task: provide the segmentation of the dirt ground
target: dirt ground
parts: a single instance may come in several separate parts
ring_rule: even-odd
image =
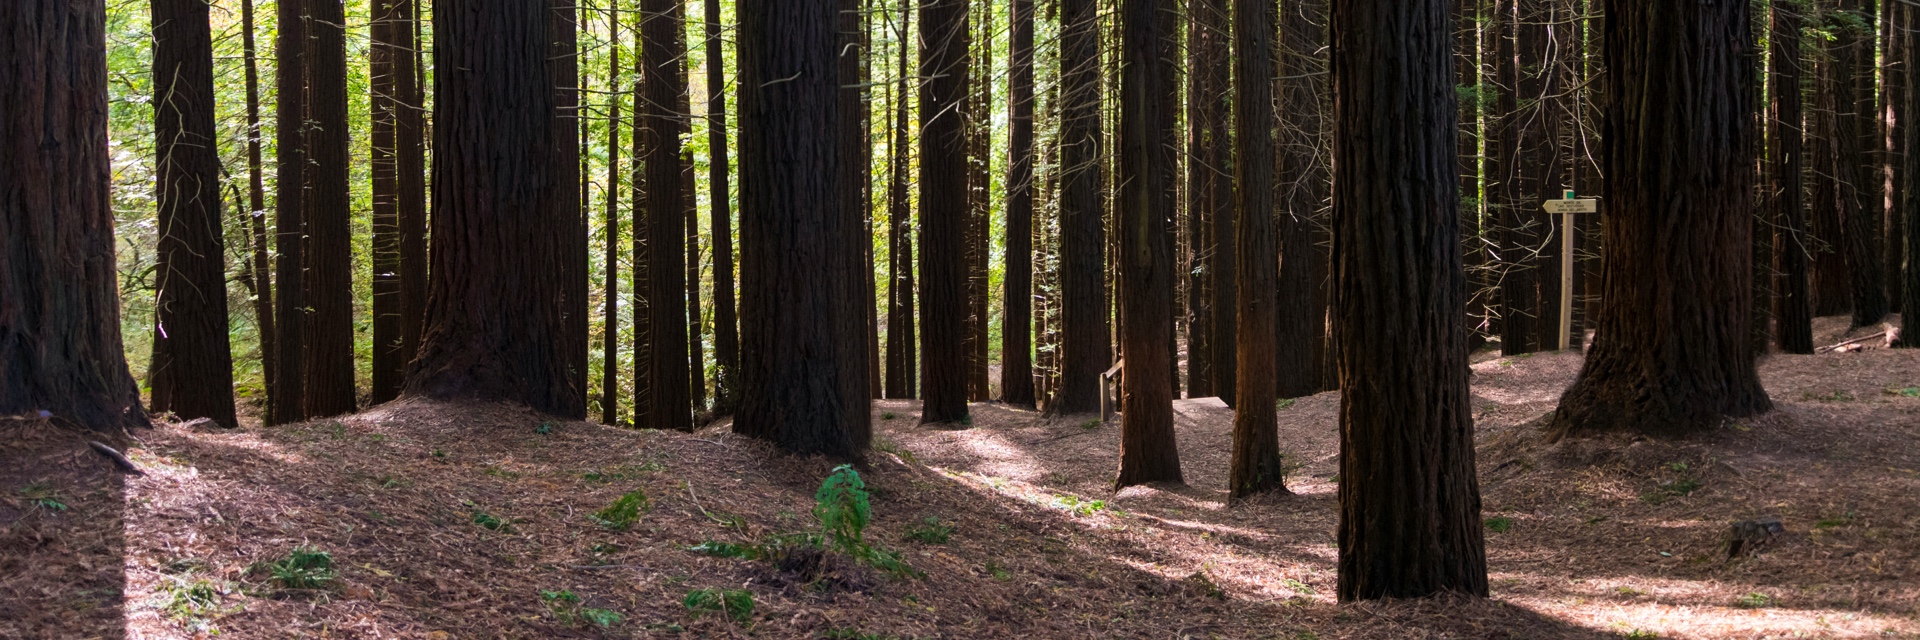
[[[147,475],[120,476],[78,436],[27,419],[0,422],[0,638],[590,638],[1653,638],[1920,637],[1920,353],[1873,349],[1853,353],[1767,357],[1760,368],[1777,410],[1690,441],[1623,440],[1543,444],[1535,427],[1579,369],[1577,353],[1477,357],[1472,383],[1493,598],[1335,604],[1337,392],[1295,400],[1278,413],[1294,494],[1225,504],[1231,412],[1210,399],[1180,401],[1177,432],[1187,485],[1110,491],[1118,448],[1119,420],[1045,416],[993,403],[974,404],[971,429],[922,428],[914,401],[875,402],[876,452],[861,473],[873,495],[869,542],[895,553],[925,577],[896,577],[868,567],[830,564],[830,579],[810,581],[784,562],[707,556],[688,547],[816,530],[813,494],[833,464],[778,455],[718,424],[694,434],[633,431],[545,419],[519,408],[406,401],[340,419],[224,432],[164,424],[122,443]],[[327,551],[339,576],[317,590],[277,586],[262,566],[301,546]],[[1728,560],[1723,540],[1732,521],[1777,517],[1786,531],[1752,557]],[[754,607],[741,621],[688,610],[687,594],[698,589],[746,589]],[[594,521],[594,512],[639,489],[651,507],[624,532]],[[1838,342],[1844,321],[1821,319],[1820,343]]]

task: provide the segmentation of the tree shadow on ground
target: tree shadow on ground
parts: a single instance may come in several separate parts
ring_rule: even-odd
[[[0,418],[0,638],[80,637],[117,639],[128,637],[125,624],[123,555],[126,547],[123,524],[125,479],[109,460],[89,448],[87,439],[106,439],[103,435],[82,433],[38,419]]]

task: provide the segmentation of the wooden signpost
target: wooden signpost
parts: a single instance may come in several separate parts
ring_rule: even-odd
[[[1572,216],[1581,213],[1597,213],[1598,200],[1592,199],[1577,199],[1574,190],[1564,190],[1564,199],[1544,201],[1543,208],[1547,213],[1564,215],[1561,224],[1561,289],[1558,350],[1566,350],[1570,346],[1574,253],[1573,231],[1575,227]]]

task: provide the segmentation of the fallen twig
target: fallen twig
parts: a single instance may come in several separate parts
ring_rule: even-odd
[[[88,441],[89,446],[94,450],[109,458],[119,467],[125,471],[134,475],[146,475],[131,460],[115,449],[98,441]]]

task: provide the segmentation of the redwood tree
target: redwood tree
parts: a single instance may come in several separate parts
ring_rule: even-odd
[[[921,14],[920,97],[920,280],[923,423],[959,423],[968,420],[965,334],[969,314],[965,243],[968,223],[967,124],[961,111],[967,96],[969,38],[967,0],[929,0],[918,8]]]
[[[743,385],[735,432],[771,441],[789,452],[857,459],[867,449],[871,436],[868,411],[852,411],[846,377],[866,368],[864,350],[842,348],[846,328],[856,320],[841,317],[855,311],[843,301],[861,288],[845,276],[844,262],[852,251],[835,194],[838,157],[834,135],[842,115],[836,107],[836,0],[742,0],[737,7],[739,22],[741,206],[741,321]]]
[[[350,171],[344,5],[341,0],[307,0],[311,11],[307,24],[307,163],[305,209],[306,233],[306,258],[305,299],[308,318],[306,345],[306,409],[308,418],[352,413],[356,408],[354,373],[354,340]]]
[[[684,64],[685,50],[681,24],[673,19],[674,7],[680,0],[642,0],[641,36],[643,65],[641,113],[636,114],[644,125],[644,206],[647,230],[647,281],[650,347],[647,363],[651,407],[645,427],[666,430],[692,430],[685,258],[681,243],[685,233],[679,160],[684,119],[674,109],[682,93],[680,65]]]
[[[1007,198],[1001,357],[1002,401],[1015,406],[1032,407],[1035,402],[1031,347],[1032,269],[1032,218],[1034,209],[1033,170],[1034,29],[1033,0],[1012,0],[1010,9],[1009,114],[1009,166],[1006,184]]]
[[[147,425],[137,387],[128,370],[121,337],[113,219],[109,197],[108,102],[104,3],[77,3],[48,0],[17,0],[0,4],[0,416],[50,412],[55,418],[102,432]]]
[[[233,397],[232,359],[229,341],[220,169],[215,133],[212,48],[208,5],[200,0],[155,0],[150,4],[153,29],[153,70],[158,228],[158,256],[156,274],[155,329],[148,375],[153,411],[170,411],[182,418],[211,418],[224,427],[236,427]]]
[[[1229,90],[1228,8],[1223,0],[1197,0],[1189,5],[1188,49],[1191,62],[1188,76],[1187,198],[1190,261],[1188,387],[1190,397],[1217,396],[1231,403],[1235,402],[1235,274],[1236,268],[1234,156],[1233,135],[1230,131]]]
[[[403,384],[406,364],[419,344],[420,292],[412,283],[424,280],[424,247],[420,231],[424,222],[425,189],[418,75],[414,63],[414,0],[375,0],[370,35],[372,134],[372,305],[373,325],[372,402],[381,403],[397,396]]]
[[[714,307],[716,376],[715,414],[731,414],[738,396],[739,337],[735,303],[734,276],[727,126],[719,0],[705,0],[704,8],[707,94],[708,98],[709,164],[711,235],[713,246]]]
[[[295,423],[306,418],[305,387],[305,354],[308,320],[304,290],[307,239],[304,206],[307,167],[305,91],[307,0],[281,0],[277,2],[276,43],[276,160],[275,285],[278,290],[275,312],[276,332],[276,375],[269,393],[269,424]]]
[[[899,80],[892,95],[894,124],[889,130],[889,175],[887,192],[889,227],[889,251],[888,336],[884,396],[895,399],[915,397],[916,377],[913,264],[911,213],[906,175],[909,163],[908,152],[910,75],[905,70],[909,68],[910,45],[906,34],[913,12],[902,10],[901,21],[896,30],[896,40],[899,44]]]
[[[1235,193],[1237,290],[1236,294],[1237,350],[1237,382],[1229,487],[1232,498],[1267,492],[1286,492],[1276,421],[1276,334],[1278,274],[1273,182],[1274,171],[1273,102],[1275,4],[1267,0],[1233,0],[1233,20],[1235,95],[1234,106],[1236,189]]]
[[[566,321],[559,264],[575,212],[559,211],[564,195],[578,186],[560,179],[560,156],[554,145],[557,117],[555,83],[562,81],[547,62],[553,47],[549,22],[561,18],[545,4],[511,0],[468,0],[435,4],[435,68],[468,71],[435,74],[434,180],[431,271],[421,350],[409,366],[406,395],[440,398],[487,398],[522,403],[540,411],[577,419],[585,416],[583,396],[570,383],[563,325]]]
[[[1714,429],[1725,416],[1746,416],[1770,410],[1771,404],[1758,379],[1749,331],[1753,156],[1755,129],[1750,11],[1748,3],[1647,3],[1607,0],[1604,48],[1607,68],[1604,147],[1605,181],[1603,201],[1609,209],[1603,246],[1606,275],[1595,339],[1579,376],[1566,393],[1548,428],[1552,437],[1616,431],[1679,436]]]
[[[1334,310],[1340,367],[1341,427],[1338,597],[1341,601],[1424,596],[1447,592],[1486,596],[1488,588],[1474,456],[1465,331],[1465,286],[1458,238],[1455,100],[1449,0],[1334,0],[1330,23],[1334,96]]]
[[[1286,7],[1280,20],[1281,38],[1278,70],[1281,106],[1277,165],[1279,265],[1276,306],[1276,393],[1281,397],[1304,397],[1330,388],[1333,366],[1327,356],[1327,278],[1329,261],[1320,212],[1330,187],[1328,171],[1330,82],[1327,77],[1325,14],[1327,0],[1303,0]]]
[[[1061,0],[1059,178],[1061,325],[1060,387],[1047,410],[1053,414],[1099,411],[1099,376],[1111,363],[1106,286],[1104,276],[1105,260],[1104,201],[1102,197],[1102,156],[1100,67],[1101,41],[1095,0]]]
[[[1123,72],[1121,99],[1120,176],[1117,212],[1119,235],[1122,341],[1125,355],[1122,436],[1117,488],[1146,483],[1182,481],[1172,414],[1172,380],[1168,375],[1171,354],[1165,346],[1171,342],[1174,275],[1170,228],[1178,186],[1176,165],[1170,151],[1175,125],[1174,98],[1177,94],[1173,58],[1177,45],[1171,3],[1160,0],[1123,0],[1120,13]]]
[[[620,154],[621,106],[627,96],[621,76],[620,43],[622,24],[619,2],[615,0],[608,11],[609,42],[607,151],[608,157],[603,220],[605,280],[603,286],[603,329],[601,394],[602,424],[619,425],[618,351],[619,335],[619,258],[620,218],[618,209],[619,195],[622,188],[619,178],[621,166]]]
[[[1782,351],[1797,354],[1813,354],[1811,331],[1807,223],[1804,192],[1801,69],[1801,34],[1804,18],[1799,0],[1773,0],[1771,4],[1769,96],[1771,100],[1768,139],[1771,144],[1771,199],[1774,226],[1773,245],[1778,281],[1772,303],[1776,337]]]

